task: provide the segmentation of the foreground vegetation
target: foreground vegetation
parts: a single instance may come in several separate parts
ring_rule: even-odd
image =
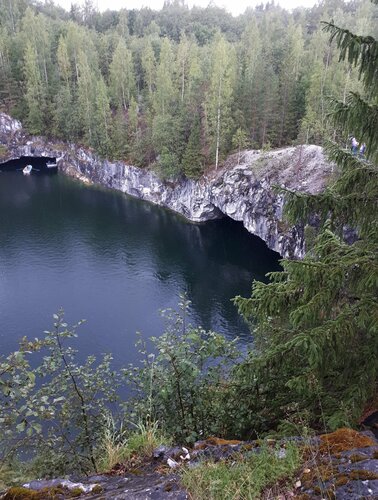
[[[229,463],[224,461],[216,462],[205,462],[201,465],[183,472],[182,482],[196,500],[224,500],[245,498],[250,499],[260,498],[264,490],[281,480],[283,486],[286,482],[292,486],[294,475],[298,470],[300,463],[300,454],[297,445],[289,445],[285,451],[285,457],[280,457],[277,449],[265,447],[262,451],[248,458],[233,456]]]

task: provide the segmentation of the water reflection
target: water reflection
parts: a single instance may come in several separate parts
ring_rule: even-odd
[[[279,268],[276,254],[268,250],[262,241],[249,235],[240,224],[227,219],[194,226],[174,213],[111,191],[85,186],[62,176],[37,176],[25,177],[15,172],[0,174],[0,318],[2,325],[0,345],[5,351],[14,347],[16,339],[26,334],[36,336],[51,324],[51,315],[60,307],[64,308],[70,321],[87,318],[88,322],[79,338],[80,349],[87,353],[114,352],[118,364],[134,360],[135,352],[133,346],[136,331],[141,331],[147,336],[160,334],[162,326],[157,310],[176,305],[179,292],[186,291],[193,305],[193,322],[218,331],[232,338],[237,335],[247,340],[250,335],[246,326],[238,315],[230,299],[238,294],[249,295],[252,279],[263,279],[266,273]]]

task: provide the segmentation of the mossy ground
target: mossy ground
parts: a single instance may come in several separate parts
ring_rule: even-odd
[[[295,473],[301,461],[299,449],[294,445],[289,445],[286,450],[285,456],[280,458],[278,449],[265,446],[258,453],[254,453],[247,457],[241,454],[237,454],[228,459],[217,462],[207,461],[193,468],[182,470],[182,481],[192,497],[198,500],[234,500],[248,498],[262,498],[265,490],[274,488],[276,494],[278,489],[282,491],[286,488],[287,484],[292,485]]]
[[[320,437],[321,442],[320,451],[322,453],[329,453],[333,454],[344,451],[376,445],[376,443],[373,439],[358,432],[352,429],[346,428],[342,428],[330,434],[327,434]]]
[[[304,500],[315,498],[322,498],[330,500],[338,498],[338,488],[351,489],[356,488],[360,481],[365,482],[378,480],[378,474],[368,468],[373,466],[366,461],[376,459],[378,446],[374,439],[350,429],[340,429],[333,433],[305,440],[281,441],[270,439],[260,440],[249,443],[225,440],[218,438],[210,438],[198,443],[194,450],[188,452],[194,457],[197,456],[191,467],[187,467],[185,461],[180,460],[181,450],[172,448],[169,456],[180,465],[174,472],[167,465],[166,456],[160,460],[153,458],[152,449],[157,442],[154,434],[144,429],[133,439],[127,443],[129,447],[123,462],[115,464],[108,476],[127,476],[131,482],[135,479],[139,486],[141,480],[145,482],[145,487],[149,488],[152,475],[157,478],[157,484],[164,483],[163,490],[168,492],[172,488],[186,488],[191,498],[198,500],[223,500],[289,498]],[[67,490],[58,486],[38,491],[34,491],[19,487],[10,488],[2,500],[53,500],[81,497],[83,492],[79,489]],[[208,460],[207,447],[214,458],[213,451],[226,449],[231,452],[215,460]],[[105,482],[95,493],[101,493],[100,488],[108,488]]]
[[[377,455],[377,451],[372,450],[371,447],[377,446],[377,442],[372,438],[349,428],[343,428],[331,433],[320,436],[320,441],[318,445],[306,445],[304,451],[305,463],[299,476],[304,496],[311,491],[317,496],[328,499],[332,499],[337,498],[337,490],[342,487],[354,481],[366,481],[378,479],[378,474],[364,469],[363,462],[370,459],[375,459]],[[358,450],[365,448],[370,451],[366,453]],[[344,452],[356,450],[357,451],[348,455]],[[305,500],[306,496],[302,499],[300,495],[300,500]],[[357,469],[355,468],[354,464],[358,464]]]
[[[27,488],[21,487],[14,487],[10,488],[2,498],[2,500],[57,500],[63,498],[67,499],[80,497],[83,493],[82,488],[75,488],[70,490],[59,486],[56,487],[46,488],[36,491]]]

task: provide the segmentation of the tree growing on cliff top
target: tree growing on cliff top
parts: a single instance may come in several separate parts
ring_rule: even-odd
[[[235,301],[240,311],[246,319],[257,318],[257,342],[259,354],[240,367],[239,389],[248,392],[249,412],[263,411],[268,406],[273,420],[291,418],[304,411],[309,412],[313,424],[334,428],[341,425],[356,423],[364,407],[376,394],[378,363],[378,225],[377,216],[378,182],[377,155],[378,145],[378,43],[374,38],[356,35],[331,23],[325,23],[324,30],[330,34],[340,50],[340,58],[357,67],[364,86],[364,94],[350,93],[345,102],[331,100],[329,116],[345,138],[352,134],[367,145],[366,157],[358,156],[334,143],[328,145],[328,156],[336,163],[339,173],[337,179],[321,195],[288,194],[286,209],[291,221],[306,223],[311,214],[318,213],[321,220],[320,230],[312,247],[307,249],[307,254],[303,261],[283,260],[284,273],[271,273],[270,284],[254,283],[251,298],[237,297]],[[357,229],[358,237],[352,245],[342,240],[346,225]]]

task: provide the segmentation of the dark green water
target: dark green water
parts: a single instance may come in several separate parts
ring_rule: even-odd
[[[270,252],[262,241],[252,236],[239,224],[228,219],[195,225],[168,211],[112,191],[85,186],[61,175],[40,175],[24,176],[19,172],[2,172],[0,177],[0,350],[4,354],[17,347],[17,340],[24,336],[36,337],[52,326],[52,314],[63,306],[69,323],[85,318],[88,322],[80,328],[78,344],[83,355],[113,352],[117,366],[135,360],[135,332],[140,331],[145,337],[161,334],[163,326],[158,309],[176,306],[179,292],[186,291],[192,303],[192,322],[222,333],[230,338],[240,336],[245,342],[251,336],[230,300],[236,294],[249,295],[253,278],[262,279],[268,271],[278,269],[277,254]]]

